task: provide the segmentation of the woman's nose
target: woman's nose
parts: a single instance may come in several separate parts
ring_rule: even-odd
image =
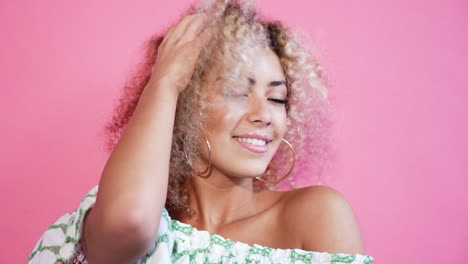
[[[248,112],[248,121],[251,122],[255,124],[270,125],[272,117],[271,112],[268,105],[268,101],[266,99],[262,98],[258,98],[252,97],[250,101]]]

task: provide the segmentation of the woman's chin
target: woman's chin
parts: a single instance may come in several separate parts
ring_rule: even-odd
[[[254,170],[252,170],[254,169],[246,171],[238,172],[232,175],[236,175],[234,177],[245,179],[253,179],[257,177],[261,177],[264,174],[265,170],[266,169],[262,169]]]

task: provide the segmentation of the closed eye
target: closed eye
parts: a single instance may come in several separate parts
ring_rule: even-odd
[[[286,104],[288,101],[287,100],[275,99],[269,99],[269,100],[274,102],[277,103],[282,104]]]

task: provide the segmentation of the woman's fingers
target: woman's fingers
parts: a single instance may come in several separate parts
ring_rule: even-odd
[[[206,44],[211,38],[213,35],[213,31],[209,28],[203,28],[200,32],[199,31],[194,39],[194,41],[197,45],[202,46]]]
[[[181,38],[185,38],[184,37],[186,29],[200,14],[195,14],[193,15],[189,15],[184,17],[177,25],[172,28],[171,27],[172,31],[167,41],[166,40],[166,45],[171,45],[175,43],[180,41]]]
[[[186,41],[190,41],[197,37],[197,36],[206,26],[206,15],[202,14],[204,15],[199,16],[188,25],[185,32],[184,33],[184,37]]]
[[[172,46],[180,40],[178,39],[184,36],[182,35],[181,37],[176,34],[178,34],[187,28],[187,24],[188,25],[192,24],[189,22],[195,19],[197,15],[188,15],[183,18],[179,23],[170,27],[169,28],[158,48],[158,53],[162,52],[162,50],[164,50],[166,45]]]
[[[177,88],[179,92],[185,89],[195,67],[196,61],[203,47],[209,40],[212,31],[210,27],[206,27],[206,15],[202,14],[185,16],[177,25],[170,27],[159,47],[156,60],[152,70],[154,78],[170,78],[175,83],[177,83]]]

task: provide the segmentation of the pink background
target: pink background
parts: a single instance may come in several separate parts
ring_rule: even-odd
[[[468,65],[468,2],[463,0],[413,1],[394,0],[330,1],[291,0],[285,1],[262,0],[256,3],[265,14],[283,20],[307,33],[321,51],[322,63],[329,72],[333,83],[330,93],[337,98],[339,121],[335,129],[340,158],[332,172],[330,185],[344,194],[353,206],[360,222],[368,254],[376,259],[375,263],[467,263],[468,221],[467,165],[468,161],[468,117],[467,113],[468,83],[466,72]],[[144,40],[173,21],[187,5],[188,1],[142,1],[131,3],[127,1],[21,1],[0,2],[0,27],[1,37],[0,62],[1,98],[0,196],[2,203],[2,217],[0,227],[0,263],[25,263],[35,244],[46,228],[64,214],[77,208],[81,199],[97,183],[107,158],[101,147],[102,138],[99,133],[111,110],[119,90],[135,63]]]

